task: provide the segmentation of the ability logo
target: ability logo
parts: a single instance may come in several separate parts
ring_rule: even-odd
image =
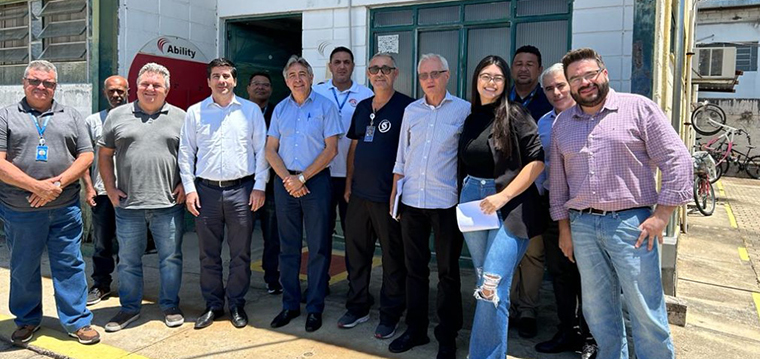
[[[178,46],[170,44],[172,43],[166,38],[162,37],[157,40],[157,44],[158,50],[162,53],[167,53],[189,57],[191,59],[195,59],[196,52],[186,47]]]

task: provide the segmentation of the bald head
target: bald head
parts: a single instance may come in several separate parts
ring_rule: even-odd
[[[107,78],[104,82],[104,92],[111,108],[114,108],[126,103],[128,96],[128,81],[124,77],[116,75]]]

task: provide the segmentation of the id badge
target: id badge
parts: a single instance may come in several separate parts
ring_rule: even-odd
[[[42,145],[36,147],[36,161],[40,161],[47,162],[48,160],[48,146]]]
[[[373,142],[375,130],[375,126],[367,126],[366,128],[366,132],[364,138],[364,142]]]

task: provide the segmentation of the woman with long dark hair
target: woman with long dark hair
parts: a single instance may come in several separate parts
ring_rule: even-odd
[[[474,293],[477,303],[471,335],[469,359],[497,358],[506,358],[509,299],[509,292],[514,271],[527,248],[530,238],[542,234],[546,208],[542,208],[534,181],[544,168],[544,154],[533,118],[523,107],[508,100],[508,89],[510,84],[509,67],[505,60],[498,56],[491,55],[483,59],[475,69],[472,82],[472,112],[466,119],[460,139],[458,156],[461,185],[460,203],[479,201],[480,209],[487,214],[497,213],[500,220],[499,229],[465,232],[464,237],[478,275],[478,282]]]

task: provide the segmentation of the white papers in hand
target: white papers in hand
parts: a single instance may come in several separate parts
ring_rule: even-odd
[[[480,207],[480,200],[457,204],[456,211],[458,226],[461,232],[467,232],[483,230],[498,229],[500,225],[498,216],[496,212],[489,215],[483,213]]]
[[[398,211],[404,183],[405,183],[406,179],[404,176],[397,181],[397,187],[396,194],[394,199],[394,203],[392,211],[392,218],[397,219],[398,217]]]

